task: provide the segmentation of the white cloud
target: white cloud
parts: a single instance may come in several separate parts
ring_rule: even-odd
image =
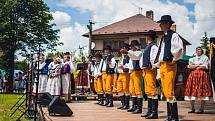
[[[53,16],[54,20],[52,22],[56,24],[57,26],[57,28],[62,28],[66,26],[70,26],[69,25],[71,21],[71,17],[68,13],[59,11],[54,11],[56,12],[51,12],[51,13]]]
[[[113,0],[60,0],[62,1],[61,5],[78,9],[82,12],[89,11],[92,13],[92,18],[96,23],[93,29],[98,28],[110,23],[118,21],[125,18],[133,15],[138,14],[138,6],[143,8],[143,13],[148,10],[154,10],[154,18],[156,21],[160,19],[160,15],[161,16],[165,14],[170,14],[176,23],[177,27],[177,32],[179,33],[193,45],[189,47],[187,52],[190,56],[194,51],[196,46],[199,46],[200,40],[204,34],[205,31],[208,32],[209,36],[214,36],[215,30],[215,14],[214,16],[215,11],[214,7],[215,1],[211,0],[184,0],[184,2],[189,3],[195,3],[195,11],[189,11],[185,6],[169,1],[167,3],[163,3],[158,0],[117,0],[119,1]],[[65,43],[70,40],[74,41],[77,46],[79,44],[75,41],[84,37],[80,36],[87,31],[86,28],[77,23],[74,26],[65,28],[61,30],[61,40]],[[195,23],[189,20],[189,15],[193,15],[197,18]],[[83,32],[78,35],[76,34],[79,32]],[[85,41],[82,42],[86,44]],[[69,45],[64,44],[67,46]]]
[[[60,51],[64,51],[64,52],[68,51],[70,52],[74,50],[78,49],[79,45],[82,46],[86,46],[88,43],[88,39],[83,37],[82,38],[83,33],[86,33],[87,32],[87,28],[83,26],[82,26],[78,23],[76,23],[72,26],[66,27],[61,29],[59,34],[60,38],[60,42],[63,42],[64,44],[64,45],[57,48]]]

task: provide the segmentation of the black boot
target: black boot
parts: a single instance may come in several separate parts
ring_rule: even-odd
[[[167,104],[167,119],[164,121],[171,121],[171,116],[170,105],[168,101]]]
[[[152,105],[151,103],[152,107],[152,111],[150,115],[145,118],[148,119],[158,119],[158,99],[152,99]]]
[[[132,108],[127,110],[127,112],[132,112],[136,110],[137,106],[137,97],[132,97]]]
[[[105,101],[104,94],[99,94],[101,95],[101,99],[99,105],[104,105],[104,99]]]
[[[103,106],[107,106],[109,103],[110,94],[105,94],[105,102]]]
[[[125,96],[125,104],[123,108],[121,109],[124,110],[129,109],[130,97],[131,96]]]
[[[151,106],[152,102],[152,99],[150,98],[148,98],[148,112],[145,114],[140,116],[142,117],[146,117],[150,115],[152,111],[152,104]]]
[[[121,106],[116,109],[122,109],[125,105],[125,95],[121,96],[120,95],[121,105]]]
[[[137,108],[133,113],[133,114],[137,114],[142,113],[142,110],[143,98],[137,98]]]
[[[171,117],[171,121],[179,121],[178,116],[178,111],[177,102],[173,102],[175,103],[169,103],[170,107]]]
[[[108,103],[107,107],[114,107],[113,104],[113,94],[109,94],[109,105]]]
[[[101,94],[98,94],[98,99],[97,103],[94,104],[99,104],[101,100]]]

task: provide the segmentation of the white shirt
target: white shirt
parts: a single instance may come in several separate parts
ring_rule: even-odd
[[[155,45],[154,44],[151,48],[150,55],[150,59],[151,65],[153,65],[158,51],[158,47]],[[142,54],[140,61],[140,66],[142,70],[143,68],[142,66],[143,62],[143,56]],[[144,53],[143,52],[143,54],[144,54]]]
[[[122,66],[124,67],[122,68],[130,68],[130,63],[129,65],[130,60],[129,58],[129,62],[123,65],[124,56],[123,54],[119,61],[118,67]],[[124,69],[120,69],[118,68],[118,73],[124,73],[123,70]]]
[[[111,60],[111,63],[109,65],[110,68],[114,68],[116,64],[116,62],[114,58],[114,56]],[[102,62],[103,64],[102,71],[106,71],[106,61],[102,59],[103,61]]]
[[[201,65],[207,69],[208,69],[209,61],[208,57],[206,55],[202,55],[200,56],[196,56],[192,58],[189,59],[189,65],[195,64],[196,65]]]
[[[180,59],[183,55],[183,42],[177,33],[173,33],[171,40],[171,53],[173,56],[173,60],[176,61]],[[165,45],[163,40],[161,44],[162,45],[158,45],[161,46],[161,51],[159,57],[159,62],[163,62],[164,51]],[[165,35],[167,34],[166,32]]]
[[[101,71],[103,59],[99,62],[99,66],[98,66],[96,61],[95,64],[96,65],[91,65],[91,68],[92,74],[94,77],[99,76],[103,75],[102,74]]]
[[[129,69],[130,71],[133,70],[133,62],[131,61],[136,60],[140,60],[142,56],[143,53],[139,50],[137,51],[129,50],[128,53],[129,58],[130,56],[129,65]]]

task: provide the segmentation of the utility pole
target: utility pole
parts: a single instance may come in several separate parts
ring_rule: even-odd
[[[93,23],[90,19],[89,21],[89,25],[88,23],[87,27],[89,30],[89,49],[88,54],[91,55],[91,51],[92,37],[92,25],[96,23]]]

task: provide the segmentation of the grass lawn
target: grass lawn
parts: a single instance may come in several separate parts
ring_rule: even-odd
[[[10,111],[11,107],[17,102],[22,95],[14,94],[0,94],[0,121],[15,121],[22,113],[19,111],[17,111],[11,118],[10,115],[12,112],[13,111]],[[24,117],[20,120],[23,121],[29,121],[30,119],[23,118],[26,116],[22,116]],[[15,110],[15,109],[16,108],[12,109]]]

